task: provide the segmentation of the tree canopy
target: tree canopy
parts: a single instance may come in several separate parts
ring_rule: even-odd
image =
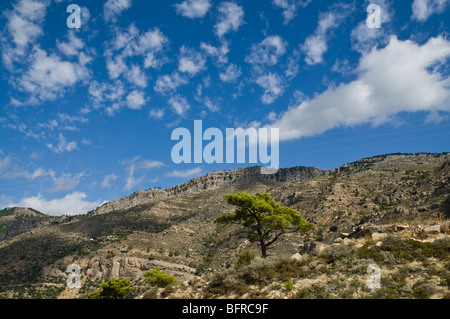
[[[130,285],[130,280],[119,278],[113,278],[101,284],[102,289],[95,292],[89,294],[88,298],[93,299],[122,299],[126,298],[133,288]]]
[[[255,195],[250,195],[246,193],[239,193],[237,194],[230,194],[224,195],[228,203],[238,207],[235,212],[220,217],[215,221],[218,223],[238,223],[250,230],[248,237],[250,241],[259,241],[262,257],[267,257],[267,249],[285,234],[289,233],[300,232],[304,233],[315,225],[303,219],[300,213],[295,209],[278,204],[269,194],[263,193],[258,193]]]
[[[158,268],[155,269],[151,270],[150,270],[144,273],[144,277],[146,277],[145,281],[150,284],[154,286],[160,287],[164,287],[177,284],[178,283],[174,276],[169,275],[167,274],[163,271]]]

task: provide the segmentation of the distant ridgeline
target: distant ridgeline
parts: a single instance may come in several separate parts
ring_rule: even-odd
[[[88,213],[88,215],[96,215],[126,209],[179,195],[198,193],[207,190],[212,190],[230,186],[256,184],[276,184],[286,182],[296,182],[309,180],[321,174],[331,174],[333,175],[350,171],[355,171],[366,170],[378,164],[395,165],[399,163],[412,164],[417,162],[443,160],[441,159],[450,158],[449,153],[421,153],[413,154],[403,153],[385,154],[367,158],[329,170],[320,170],[314,167],[308,167],[300,166],[289,168],[279,169],[277,173],[270,175],[261,174],[261,167],[257,166],[226,171],[211,172],[203,176],[191,180],[183,184],[166,189],[152,189],[145,191],[139,191],[135,192],[129,196],[118,200],[114,202],[106,203],[100,207]]]
[[[213,190],[228,186],[256,184],[273,184],[285,182],[297,182],[311,179],[322,173],[319,169],[312,167],[298,167],[279,169],[277,173],[270,175],[261,174],[261,166],[250,167],[227,171],[211,172],[201,177],[190,180],[189,182],[166,189],[153,189],[145,191],[138,191],[129,196],[114,202],[107,203],[87,214],[92,215],[107,213],[112,211],[126,209],[158,200],[166,199],[175,196],[185,194],[192,194],[207,190]]]

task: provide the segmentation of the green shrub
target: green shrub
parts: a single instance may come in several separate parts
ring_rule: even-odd
[[[109,259],[114,257],[115,256],[114,252],[110,251],[108,251],[106,258]]]
[[[292,291],[294,287],[294,285],[291,279],[290,278],[287,282],[286,280],[285,287],[287,291]]]
[[[415,298],[420,299],[428,299],[432,296],[434,292],[434,288],[433,285],[427,282],[417,282],[413,287],[413,294]]]
[[[241,267],[250,265],[252,262],[257,256],[257,252],[253,250],[245,249],[239,253],[239,255],[238,259],[236,263],[236,268],[241,268]]]
[[[378,299],[399,299],[399,295],[397,291],[395,289],[386,287],[383,287],[376,291],[375,298]]]
[[[304,287],[306,288],[301,289],[295,294],[294,298],[297,299],[329,299],[331,296],[330,292],[328,292],[324,286],[318,284],[314,284],[309,287]]]
[[[148,271],[144,273],[144,277],[146,277],[145,281],[153,286],[161,287],[163,288],[167,286],[174,285],[178,283],[174,276],[169,275],[162,271],[158,268],[156,268],[156,269]]]
[[[119,278],[113,278],[101,284],[102,289],[92,293],[88,295],[88,299],[125,299],[133,289],[130,285],[130,280],[123,279]]]

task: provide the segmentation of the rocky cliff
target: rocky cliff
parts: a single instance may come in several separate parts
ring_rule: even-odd
[[[106,203],[100,207],[88,213],[88,215],[97,215],[130,208],[170,198],[176,196],[194,194],[207,190],[213,190],[229,186],[234,186],[238,185],[242,186],[260,184],[275,184],[283,182],[299,182],[308,180],[317,176],[321,173],[317,168],[311,167],[297,167],[282,169],[271,175],[265,175],[261,174],[260,167],[251,167],[234,170],[214,172],[209,173],[201,177],[190,180],[189,182],[166,189],[153,189],[145,191],[138,191],[129,196],[114,202]]]

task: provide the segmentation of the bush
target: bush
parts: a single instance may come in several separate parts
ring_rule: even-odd
[[[285,283],[285,287],[287,291],[292,291],[294,287],[293,283],[291,279],[290,279]]]
[[[245,249],[240,252],[237,263],[236,264],[236,268],[241,268],[241,267],[250,265],[257,255],[256,251],[247,249]]]
[[[158,293],[157,295],[158,290],[156,289],[152,289],[148,291],[143,295],[143,299],[157,299],[158,297]]]
[[[163,288],[167,286],[174,285],[178,283],[174,276],[169,275],[162,271],[158,268],[155,269],[150,271],[148,271],[144,273],[144,277],[146,277],[145,281],[153,286],[161,287]]]
[[[354,251],[354,247],[349,245],[345,245],[341,244],[343,245],[332,246],[328,247],[322,251],[319,255],[319,256],[327,261],[327,263],[332,263],[335,261],[348,256]]]
[[[425,282],[417,282],[413,287],[413,294],[415,298],[420,299],[428,299],[432,296],[434,292],[434,288],[432,284]]]
[[[304,288],[300,290],[295,294],[294,298],[297,299],[329,299],[331,295],[330,292],[327,291],[325,287],[318,284],[314,284],[309,287]]]
[[[375,297],[377,299],[399,299],[399,295],[397,291],[395,289],[386,287],[382,287],[376,292]]]
[[[130,285],[130,280],[123,279],[119,278],[113,278],[101,284],[102,289],[92,293],[88,295],[88,299],[125,299],[132,290],[133,289]]]

